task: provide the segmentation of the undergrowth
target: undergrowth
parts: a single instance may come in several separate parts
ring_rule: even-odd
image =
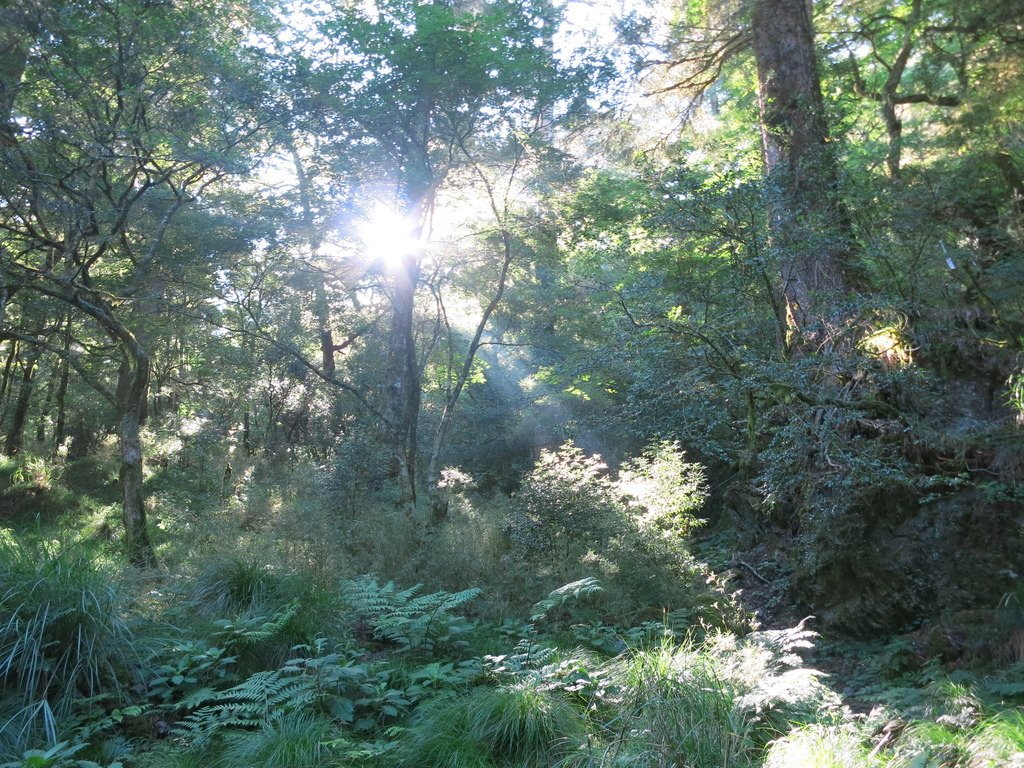
[[[552,527],[535,547],[509,526],[520,501],[454,492],[448,518],[429,530],[412,530],[404,513],[379,503],[357,516],[334,518],[320,501],[280,492],[298,506],[288,511],[249,491],[228,501],[220,531],[199,525],[161,550],[171,567],[144,579],[119,567],[93,521],[58,545],[46,520],[4,535],[0,548],[0,766],[165,768],[442,767],[859,768],[988,768],[1021,765],[1024,754],[1024,671],[1012,663],[974,676],[925,660],[907,639],[871,647],[874,659],[851,684],[878,704],[869,715],[848,710],[829,679],[808,662],[818,638],[803,624],[784,630],[754,631],[730,583],[694,558],[679,533],[698,524],[688,504],[701,496],[702,477],[688,469],[693,483],[650,520],[635,506],[658,484],[639,489],[619,506],[606,483],[588,497],[610,505],[611,536],[603,542],[568,540],[581,516],[558,522],[537,491],[531,509]],[[1001,607],[1000,626],[1015,630],[1020,609],[1013,594]],[[288,530],[287,542],[252,527],[256,519]],[[630,482],[664,481],[661,474],[632,466]],[[383,551],[390,532],[405,526],[395,551]],[[318,560],[325,541],[344,548]]]

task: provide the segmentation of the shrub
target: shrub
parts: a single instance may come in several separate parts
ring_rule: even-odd
[[[678,538],[686,535],[704,522],[696,518],[708,495],[706,477],[702,465],[687,462],[678,442],[662,441],[647,448],[640,457],[624,462],[615,487],[631,499],[637,523],[642,530],[657,531],[670,538]]]
[[[627,624],[660,617],[665,610],[684,610],[700,623],[738,629],[745,623],[743,612],[725,585],[691,556],[680,534],[698,525],[694,514],[705,496],[703,474],[698,466],[686,463],[675,443],[655,444],[640,458],[627,462],[618,480],[612,480],[598,457],[589,457],[570,442],[555,452],[545,452],[514,497],[507,529],[511,546],[509,557],[524,560],[541,582],[529,587],[536,592],[589,575],[599,577],[606,587],[602,619]]]
[[[513,498],[516,508],[509,524],[509,536],[522,553],[530,557],[542,557],[553,553],[565,558],[583,554],[590,548],[598,546],[621,529],[623,507],[621,498],[606,473],[607,467],[595,456],[588,456],[571,442],[567,442],[555,452],[543,451],[538,462]]]

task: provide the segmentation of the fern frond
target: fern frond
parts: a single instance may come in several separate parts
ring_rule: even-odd
[[[601,592],[603,588],[598,579],[591,577],[587,577],[562,586],[552,591],[542,600],[533,606],[530,621],[535,622],[544,619],[551,610],[570,601]]]
[[[467,619],[452,613],[477,597],[482,590],[473,588],[454,593],[442,591],[420,595],[421,584],[400,591],[391,581],[383,585],[370,577],[361,577],[347,583],[344,588],[344,596],[355,614],[371,625],[376,638],[399,645],[403,650],[416,649],[431,649],[440,643],[453,642],[453,635],[466,628]]]

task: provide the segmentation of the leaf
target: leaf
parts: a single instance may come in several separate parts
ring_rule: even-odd
[[[586,577],[577,581],[562,586],[550,592],[548,596],[533,606],[530,620],[534,622],[542,620],[552,609],[570,600],[576,599],[603,591],[602,585],[596,578]]]

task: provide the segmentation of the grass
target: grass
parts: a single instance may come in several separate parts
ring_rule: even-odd
[[[223,516],[209,516],[208,527],[166,539],[173,574],[154,574],[156,588],[136,589],[122,577],[114,545],[96,535],[114,508],[93,504],[62,520],[61,547],[53,543],[59,525],[47,516],[14,535],[0,536],[0,762],[19,759],[26,748],[79,737],[118,705],[142,704],[146,713],[89,731],[92,744],[75,755],[110,762],[124,758],[124,751],[99,752],[104,740],[133,751],[126,761],[141,768],[232,768],[376,765],[380,768],[620,768],[999,768],[1024,765],[1024,713],[1009,709],[1019,691],[1016,676],[993,678],[994,694],[962,674],[914,679],[918,705],[896,707],[908,725],[890,746],[873,755],[867,727],[845,713],[814,670],[805,669],[797,652],[811,644],[803,628],[736,637],[695,629],[687,642],[668,639],[613,658],[571,650],[587,634],[580,620],[598,614],[593,626],[619,639],[629,630],[605,604],[559,606],[558,621],[535,621],[530,637],[553,654],[525,667],[481,661],[484,654],[507,657],[552,572],[517,569],[502,532],[504,501],[458,499],[447,522],[424,534],[410,532],[402,515],[380,503],[353,520],[338,520],[313,497],[298,505],[295,488],[266,488],[267,507],[258,527],[245,522],[253,504],[227,498]],[[343,607],[343,585],[371,567],[378,581],[393,577],[401,586],[424,580],[429,591],[483,584],[485,592],[475,618],[514,616],[520,623],[504,630],[478,620],[471,647],[417,647],[399,654],[348,627],[356,619]],[[341,649],[355,673],[343,697],[352,704],[347,715],[320,705],[273,713],[263,723],[223,724],[202,753],[183,742],[180,721],[202,704],[183,704],[189,694],[216,695],[254,674],[278,669],[319,637],[327,651]],[[632,557],[633,588],[613,577],[608,587],[625,606],[661,565]],[[152,638],[168,647],[153,659],[173,670],[140,675],[136,647]],[[165,698],[127,684],[159,675],[182,679]],[[704,598],[725,592],[706,586],[678,597],[700,617]],[[191,645],[225,664],[203,669],[204,659],[178,664]],[[162,717],[171,725],[170,740],[156,743],[152,724]],[[727,600],[718,607],[724,625],[736,606]],[[695,572],[687,571],[669,586],[685,583]],[[94,694],[111,696],[101,703],[84,701]]]
[[[540,768],[553,765],[573,752],[585,738],[584,719],[570,704],[553,692],[544,690],[536,681],[527,680],[494,688],[478,688],[460,699],[441,698],[428,703],[414,717],[403,748],[401,764],[410,768],[432,768],[436,766],[481,766],[509,765]]]
[[[739,692],[723,676],[713,658],[691,646],[666,643],[654,648],[642,650],[624,658],[613,668],[612,677],[625,691],[620,703],[622,724],[616,740],[624,752],[646,752],[646,764],[662,766],[687,765],[696,768],[737,768],[751,765],[749,739],[751,722],[733,706]]]
[[[972,768],[999,768],[1013,766],[1017,768],[1024,767],[1024,712],[1018,709],[1003,712],[981,722],[970,739],[968,747],[971,754]]]
[[[818,725],[810,725],[795,730],[770,745],[764,762],[764,768],[880,768],[881,762],[871,754],[856,732],[847,727]]]
[[[136,663],[132,635],[125,617],[127,606],[126,592],[118,574],[102,569],[86,555],[52,546],[22,546],[8,541],[0,544],[0,584],[4,585],[0,598],[0,676],[8,688],[15,685],[26,704],[47,700],[55,710],[62,708],[76,696],[92,696],[116,687],[121,676]]]
[[[339,584],[324,583],[317,575],[300,570],[292,570],[264,562],[261,558],[229,555],[209,560],[203,565],[186,590],[186,601],[178,608],[209,619],[247,624],[262,618],[268,621],[287,612],[288,617],[271,636],[260,642],[247,645],[239,658],[239,669],[244,672],[276,667],[288,657],[295,646],[311,644],[318,638],[331,637],[343,640],[349,634],[342,608],[343,603]]]
[[[325,764],[331,751],[331,742],[339,737],[339,731],[332,721],[320,715],[297,712],[280,716],[265,723],[256,731],[231,733],[225,738],[223,752],[214,764],[218,768],[308,768]]]

